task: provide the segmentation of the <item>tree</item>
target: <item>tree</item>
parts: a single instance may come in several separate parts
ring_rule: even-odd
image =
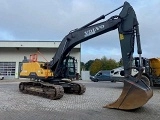
[[[104,55],[101,59],[102,65],[101,71],[102,70],[109,70],[107,68],[107,64],[106,64],[108,60]]]
[[[123,62],[122,58],[121,58],[118,63],[119,68],[121,66],[123,66]]]
[[[85,70],[85,64],[86,63],[82,62],[80,64],[80,69],[81,71]]]
[[[94,60],[90,60],[86,63],[85,64],[85,70],[90,70],[90,68],[91,64],[95,61]]]
[[[111,59],[107,59],[104,55],[101,59],[102,64],[103,64],[101,69],[104,70],[110,70],[115,68],[118,67],[118,63],[113,59],[109,58]]]
[[[103,70],[111,70],[118,67],[118,63],[113,59],[109,58],[111,59],[107,59],[104,55],[101,59],[95,59],[93,63],[91,64],[90,71],[91,75],[93,75],[97,73],[98,71]]]
[[[91,64],[90,69],[90,73],[91,75],[95,75],[100,69],[101,71],[102,65],[102,63],[100,59],[95,59],[93,63]]]
[[[118,67],[118,63],[113,59],[110,58],[107,62],[106,65],[107,63],[107,70],[110,70]]]

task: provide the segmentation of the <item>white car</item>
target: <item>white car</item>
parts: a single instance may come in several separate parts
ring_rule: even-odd
[[[4,78],[4,76],[0,74],[0,80],[3,80]]]

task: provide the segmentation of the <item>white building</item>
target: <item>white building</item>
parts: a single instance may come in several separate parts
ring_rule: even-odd
[[[48,62],[52,60],[52,57],[54,57],[54,55],[60,43],[60,41],[0,41],[0,73],[6,78],[19,78],[20,66],[21,63],[25,55],[28,59],[31,54],[38,53],[37,51],[38,51],[43,55],[38,55],[38,61],[45,61],[47,60]],[[80,49],[81,49],[80,44],[73,48],[70,55],[76,58],[77,60],[77,72],[80,73],[80,58],[81,60]]]

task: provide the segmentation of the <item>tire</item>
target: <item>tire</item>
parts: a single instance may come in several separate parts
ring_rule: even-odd
[[[111,82],[117,82],[115,80],[111,80]]]
[[[98,82],[98,79],[95,79],[94,82]]]

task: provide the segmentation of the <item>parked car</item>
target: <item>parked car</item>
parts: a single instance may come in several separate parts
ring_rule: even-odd
[[[102,70],[95,74],[95,76],[90,76],[90,78],[93,82],[104,81],[119,82],[123,82],[123,80],[124,74],[123,76],[124,72],[124,68],[123,67],[119,67],[111,70]]]
[[[113,82],[113,79],[112,79],[110,70],[102,70],[100,71],[93,76],[90,76],[91,81],[95,82],[102,81],[109,81]]]
[[[0,72],[0,80],[3,80],[4,78],[3,74],[2,76]]]
[[[111,70],[111,75],[113,80],[114,79],[115,82],[123,82],[124,73],[124,69],[123,66],[121,67],[119,67]]]

